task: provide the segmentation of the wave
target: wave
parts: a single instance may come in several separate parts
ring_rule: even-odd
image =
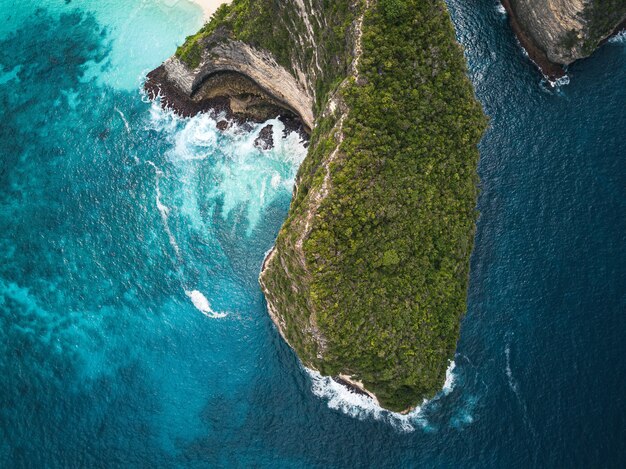
[[[187,119],[179,117],[169,110],[163,110],[158,102],[153,102],[147,126],[148,130],[157,131],[168,145],[163,157],[172,165],[172,171],[185,190],[196,197],[209,199],[203,201],[205,206],[219,200],[222,215],[226,220],[232,211],[244,208],[243,214],[247,216],[249,234],[263,217],[263,212],[279,197],[290,197],[298,168],[305,157],[307,150],[299,134],[295,132],[285,133],[285,125],[278,119],[272,119],[260,124],[239,125],[230,121],[224,130],[218,130],[218,122],[226,120],[224,113],[206,112]],[[255,143],[260,133],[267,125],[271,125],[274,145],[270,150],[261,150]],[[197,185],[206,180],[209,175],[211,184],[204,184],[200,192]]]
[[[421,405],[406,414],[390,411],[381,407],[375,399],[366,395],[353,392],[346,387],[327,376],[323,376],[317,371],[303,367],[311,379],[313,394],[326,401],[330,409],[337,410],[351,417],[361,420],[373,419],[387,423],[400,432],[413,432],[418,427],[429,430],[429,424],[423,413],[429,403],[449,394],[453,390],[455,382],[454,370],[456,365],[454,361],[450,359],[446,374],[446,379],[443,387],[439,394],[429,400],[424,399]]]
[[[453,390],[455,382],[455,376],[454,372],[456,365],[454,360],[450,360],[449,365],[446,371],[446,376],[444,384],[441,392],[445,395],[449,394]]]
[[[210,304],[207,298],[200,291],[196,290],[188,291],[190,290],[185,290],[185,293],[192,302],[195,307],[206,316],[210,318],[223,318],[228,315],[225,313],[217,312],[212,309]]]
[[[564,75],[564,76],[559,78],[555,80],[547,80],[551,87],[557,89],[570,83],[570,79],[568,75]]]
[[[622,31],[609,38],[608,42],[614,44],[626,44],[626,30],[622,30]]]
[[[503,5],[499,2],[498,2],[496,6],[496,11],[502,15],[505,16],[507,15],[507,12]]]

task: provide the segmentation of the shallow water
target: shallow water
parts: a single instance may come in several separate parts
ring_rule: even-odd
[[[472,266],[468,313],[464,321],[454,369],[445,392],[410,417],[402,418],[372,409],[367,402],[346,401],[332,383],[306,373],[270,323],[257,282],[259,267],[287,212],[295,173],[306,152],[296,135],[280,140],[280,123],[275,122],[277,149],[263,153],[252,146],[259,125],[249,133],[235,127],[221,135],[210,115],[180,121],[147,101],[140,93],[141,79],[202,23],[200,9],[188,2],[134,0],[17,2],[0,0],[0,250],[0,460],[2,467],[355,467],[485,467],[565,467],[624,466],[626,372],[623,365],[626,298],[626,179],[623,144],[626,125],[626,48],[623,40],[614,41],[570,69],[570,84],[555,91],[546,86],[521,52],[494,1],[449,2],[478,95],[491,119],[491,128],[481,143],[479,220]]]

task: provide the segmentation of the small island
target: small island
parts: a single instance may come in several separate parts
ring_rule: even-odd
[[[279,114],[311,136],[308,155],[299,170],[289,214],[262,269],[260,281],[272,320],[304,364],[370,396],[388,410],[406,412],[440,392],[449,362],[454,357],[461,319],[465,313],[469,270],[476,219],[478,143],[488,123],[467,76],[465,60],[443,0],[373,0],[328,2],[320,0],[236,0],[219,8],[209,23],[186,41],[168,61],[148,75],[146,88],[152,96],[161,96],[163,104],[187,116],[214,107],[237,119],[261,121]]]

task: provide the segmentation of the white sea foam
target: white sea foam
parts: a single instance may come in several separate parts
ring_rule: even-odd
[[[371,397],[353,392],[329,377],[323,376],[318,372],[304,367],[312,382],[312,393],[326,401],[329,408],[340,411],[345,414],[357,419],[364,420],[370,418],[387,423],[401,432],[412,432],[417,427],[426,428],[428,423],[423,414],[423,409],[432,401],[449,394],[454,389],[455,377],[454,373],[455,362],[451,360],[446,371],[446,379],[441,392],[430,401],[424,400],[422,404],[407,414],[402,414],[384,409]]]
[[[510,360],[510,345],[507,343],[505,347],[505,371],[507,378],[509,386],[514,393],[519,397],[518,392],[518,386],[511,369]]]
[[[497,12],[501,14],[506,16],[507,14],[507,12],[503,5],[499,2],[498,3],[496,7]]]
[[[559,78],[555,80],[547,80],[551,87],[556,88],[558,88],[557,89],[570,83],[570,79],[568,75],[564,75],[564,76]]]
[[[609,43],[618,44],[626,44],[626,30],[623,30],[609,39],[608,41]]]
[[[445,395],[449,394],[454,388],[455,380],[454,370],[456,366],[455,361],[449,360],[449,365],[446,371],[446,376],[443,388],[442,389],[442,393]]]
[[[183,128],[175,133],[173,137],[174,148],[167,156],[174,162],[178,162],[204,159],[213,154],[217,148],[218,132],[215,121],[210,114],[203,114],[188,120]]]
[[[279,119],[272,119],[264,123],[245,128],[232,123],[224,132],[217,130],[217,122],[225,116],[206,113],[187,119],[178,118],[169,111],[162,110],[157,102],[151,108],[149,128],[163,133],[163,137],[172,145],[165,155],[174,168],[173,173],[182,184],[185,191],[193,195],[195,201],[202,201],[206,207],[219,199],[222,216],[227,219],[234,209],[238,211],[243,207],[248,220],[249,234],[262,218],[264,210],[280,196],[289,196],[293,188],[296,172],[307,151],[297,132],[283,136],[285,126]],[[261,150],[254,145],[260,131],[268,124],[272,125],[274,147],[269,150]],[[187,197],[180,208],[182,216],[187,216],[191,223],[200,219],[192,201]],[[200,181],[206,181],[209,175],[211,184],[202,186],[202,191],[198,190]]]
[[[405,415],[382,409],[371,397],[349,391],[346,387],[338,383],[328,376],[322,376],[319,372],[305,368],[312,381],[312,392],[327,402],[328,407],[334,410],[338,410],[351,417],[361,420],[372,419],[385,422],[401,432],[414,432],[416,424],[423,427],[428,423],[420,416],[421,406],[410,413]]]
[[[181,256],[179,246],[169,226],[169,219],[170,208],[163,204],[161,200],[162,196],[160,189],[160,179],[164,173],[151,161],[149,160],[146,162],[155,169],[156,177],[156,193],[155,200],[156,206],[161,216],[162,221],[171,246],[179,259]]]
[[[187,289],[185,292],[192,302],[195,307],[206,316],[210,318],[223,318],[228,315],[225,313],[217,312],[212,309],[210,304],[207,298],[200,291],[196,290],[188,291]]]

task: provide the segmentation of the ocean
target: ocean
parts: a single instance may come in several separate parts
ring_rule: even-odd
[[[143,78],[203,23],[201,9],[183,0],[62,0],[0,2],[0,468],[138,467],[169,468],[254,467],[264,468],[423,467],[626,467],[626,385],[626,181],[626,41],[622,35],[568,70],[569,83],[552,90],[522,53],[497,2],[490,0],[449,0],[449,8],[469,64],[469,73],[491,124],[481,143],[479,217],[472,261],[468,306],[455,359],[442,392],[408,417],[384,412],[326,379],[305,371],[271,324],[257,281],[260,266],[288,211],[295,174],[307,150],[295,133],[282,140],[282,123],[273,120],[276,146],[271,152],[257,149],[253,142],[263,125],[217,131],[215,114],[181,120],[148,101],[141,91]]]

